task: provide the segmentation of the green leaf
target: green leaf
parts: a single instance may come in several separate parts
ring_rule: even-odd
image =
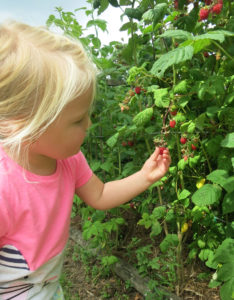
[[[234,191],[234,176],[232,176],[228,178],[227,179],[222,186],[228,193],[230,193]]]
[[[223,170],[216,170],[214,171],[208,175],[207,174],[207,179],[213,182],[214,183],[218,184],[222,186],[223,186],[228,178],[228,174],[227,171]]]
[[[102,13],[108,8],[109,4],[108,0],[101,0],[101,4],[98,10],[98,15],[100,15]]]
[[[107,266],[109,266],[114,264],[119,261],[118,260],[118,258],[116,256],[110,255],[112,256],[106,256],[102,257],[101,261],[102,265]]]
[[[221,146],[224,147],[230,148],[234,148],[234,132],[227,134],[225,138],[221,143]]]
[[[125,31],[129,29],[130,27],[131,29],[132,23],[133,22],[128,22],[124,24],[123,24],[119,30],[121,31]]]
[[[144,110],[137,114],[133,119],[133,123],[137,126],[143,126],[150,121],[153,114],[153,108],[148,108]]]
[[[177,165],[179,170],[184,170],[187,164],[188,164],[188,160],[184,160],[184,158],[180,159]]]
[[[232,191],[232,192],[225,195],[223,201],[222,205],[223,213],[224,214],[230,213],[234,212],[234,191]]]
[[[234,277],[232,278],[228,281],[224,283],[220,289],[220,295],[222,300],[233,300],[234,298]]]
[[[186,199],[191,193],[187,190],[186,189],[182,190],[182,191],[179,195],[178,199],[181,200]]]
[[[175,234],[168,234],[160,244],[160,248],[163,253],[167,252],[169,248],[174,247],[176,247],[177,246],[179,241],[178,240],[178,236]]]
[[[140,21],[142,17],[142,13],[143,14],[141,10],[138,8],[126,8],[125,10],[125,14],[130,18],[139,20]]]
[[[97,49],[99,49],[101,46],[101,42],[97,37],[93,37],[95,38],[92,38],[92,42],[94,47]]]
[[[113,163],[108,161],[107,161],[102,164],[101,165],[101,169],[102,169],[109,173],[113,168]]]
[[[225,35],[221,32],[216,31],[216,33],[214,30],[213,32],[209,32],[198,36],[194,36],[193,40],[197,41],[195,40],[211,39],[219,41],[221,44],[225,39]]]
[[[159,219],[165,216],[166,211],[166,207],[164,206],[160,206],[155,208],[154,209],[152,213],[153,217],[153,218],[158,219]]]
[[[165,71],[171,66],[191,59],[193,55],[193,47],[191,46],[185,46],[187,47],[177,48],[161,56],[154,64],[150,72],[154,74],[156,76],[160,78],[162,78],[164,74]]]
[[[218,202],[221,196],[221,188],[220,188],[217,186],[209,184],[205,184],[202,188],[198,189],[193,195],[192,197],[192,201],[195,205],[200,206],[206,206],[214,204]]]
[[[154,220],[152,224],[152,226],[150,236],[151,238],[160,234],[162,230],[162,226],[160,224],[157,220]]]
[[[199,257],[202,261],[206,261],[206,263],[205,264],[210,268],[216,269],[217,265],[218,264],[213,261],[214,256],[214,252],[212,250],[208,249],[202,249],[200,253],[199,252]]]
[[[167,4],[165,3],[159,3],[153,8],[155,9],[150,9],[143,14],[142,17],[143,20],[153,22],[153,27],[161,20],[162,20],[165,15],[167,7]]]
[[[176,39],[185,40],[192,39],[192,34],[189,32],[182,30],[168,30],[163,33],[164,34],[159,35],[159,37],[175,38]]]
[[[184,94],[186,93],[188,88],[187,81],[188,80],[183,80],[180,82],[175,86],[173,91],[175,92],[173,93],[180,94]]]
[[[113,148],[117,142],[118,141],[119,133],[118,131],[117,133],[110,137],[106,142],[109,147]]]
[[[108,1],[111,5],[115,7],[119,7],[118,1],[116,0],[108,0]]]
[[[87,25],[86,23],[86,27],[96,26],[100,28],[103,32],[107,31],[107,22],[104,20],[97,19],[93,20],[88,21]]]
[[[158,107],[169,107],[170,102],[170,98],[167,88],[163,88],[161,89],[154,89],[154,93],[155,105]]]

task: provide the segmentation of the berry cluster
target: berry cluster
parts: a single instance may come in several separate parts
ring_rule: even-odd
[[[198,146],[197,146],[199,139],[198,137],[192,138],[194,139],[190,142],[188,142],[188,140],[186,136],[184,134],[180,139],[180,143],[183,145],[181,149],[181,152],[183,156],[185,162],[189,157],[193,157],[194,155],[194,153],[190,151],[196,151]]]
[[[132,97],[136,95],[140,95],[143,92],[148,92],[145,89],[139,86],[136,86],[134,89],[130,89],[127,93],[123,101],[119,105],[122,113],[125,110],[129,110],[129,108],[128,104],[132,98]]]
[[[130,146],[128,147],[133,147],[134,146],[134,142],[131,140],[127,141],[128,142],[124,141],[123,140],[122,145],[123,147]]]
[[[199,12],[199,21],[206,20],[208,17],[210,13],[215,14],[217,15],[221,13],[223,6],[223,0],[218,0],[214,3],[213,4],[213,0],[205,0],[205,3],[207,7],[201,8]]]

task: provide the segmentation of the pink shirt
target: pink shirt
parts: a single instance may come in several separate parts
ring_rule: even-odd
[[[6,245],[11,245],[17,248],[23,255],[31,271],[35,270],[52,258],[62,252],[67,241],[69,234],[70,217],[75,189],[85,184],[92,177],[92,172],[88,165],[84,156],[81,152],[74,156],[64,160],[58,160],[56,172],[49,176],[40,176],[26,171],[7,156],[0,146],[0,248]]]

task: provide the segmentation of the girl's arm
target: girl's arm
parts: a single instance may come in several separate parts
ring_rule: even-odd
[[[152,184],[157,181],[167,173],[171,160],[170,155],[168,149],[164,150],[163,155],[159,155],[160,149],[156,148],[154,152],[145,163],[140,171],[137,172],[132,175],[122,179],[105,183],[104,183],[94,174],[88,182],[84,185],[76,190],[76,194],[86,203],[92,207],[96,209],[103,210],[113,208],[125,203],[129,201],[144,191]]]

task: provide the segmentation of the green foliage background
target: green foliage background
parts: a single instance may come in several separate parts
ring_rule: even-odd
[[[57,15],[51,15],[46,25],[60,27],[64,33],[76,39],[80,39],[89,52],[100,71],[98,79],[96,102],[91,116],[93,124],[86,139],[83,149],[94,172],[105,181],[122,178],[139,170],[156,145],[169,147],[172,158],[172,163],[168,174],[143,194],[139,196],[130,203],[106,212],[99,212],[84,206],[79,199],[75,199],[76,210],[82,215],[84,237],[91,240],[94,246],[101,246],[105,251],[105,265],[116,262],[111,253],[114,249],[125,248],[142,275],[150,275],[156,285],[163,284],[173,291],[176,282],[182,288],[185,283],[184,266],[200,259],[210,270],[210,288],[221,285],[220,294],[223,300],[234,299],[234,275],[228,264],[233,264],[234,214],[234,104],[234,45],[233,41],[234,31],[234,3],[230,0],[224,1],[222,11],[218,15],[210,12],[208,19],[199,22],[199,10],[205,7],[212,8],[216,1],[207,6],[203,1],[188,1],[150,0],[89,0],[85,9],[86,14],[90,19],[85,28],[94,28],[95,34],[86,35],[86,31],[79,23],[73,12],[64,12],[61,8],[57,8]],[[121,26],[120,31],[127,31],[129,38],[127,43],[115,41],[103,46],[97,32],[107,30],[107,23],[99,17],[110,5],[122,11],[123,15],[128,16],[128,21]],[[131,228],[141,226],[146,229],[148,248],[143,247],[145,240],[136,242],[136,237],[132,236],[132,240],[126,246],[127,234],[131,235]],[[153,257],[154,249],[159,246],[160,250],[160,257]],[[155,276],[154,269],[161,270],[163,275],[159,278]],[[176,120],[176,125],[173,129],[169,125],[170,120]],[[184,145],[179,142],[182,136],[188,140]],[[230,249],[225,259],[219,254]],[[141,88],[140,94],[135,92],[136,86]],[[169,268],[165,270],[165,261]]]

